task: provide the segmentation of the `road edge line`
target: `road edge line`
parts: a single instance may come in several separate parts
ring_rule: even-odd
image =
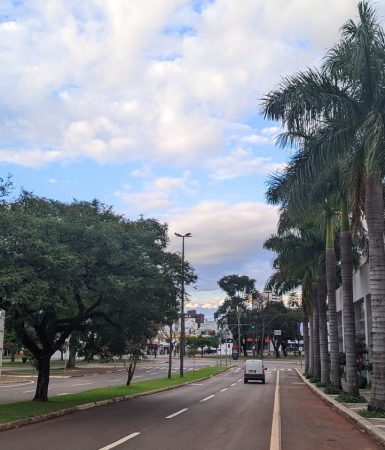
[[[303,376],[296,367],[296,372],[308,388],[310,390],[316,395],[325,403],[354,423],[359,425],[367,434],[373,438],[382,445],[385,446],[385,433],[378,430],[376,426],[372,425],[369,421],[355,412],[346,407],[342,404],[323,392],[315,386],[307,379]]]
[[[271,432],[270,445],[270,450],[281,450],[281,425],[280,402],[280,390],[279,377],[280,371],[278,368],[277,373],[277,377],[276,382],[274,403],[273,416]]]

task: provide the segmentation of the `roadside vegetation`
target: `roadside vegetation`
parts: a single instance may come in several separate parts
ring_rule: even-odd
[[[372,385],[368,410],[383,413],[385,409],[385,330],[383,326],[385,314],[384,186],[385,164],[385,34],[377,19],[374,8],[366,1],[358,2],[358,18],[347,21],[342,27],[340,40],[327,52],[320,65],[284,78],[277,88],[266,94],[261,103],[262,112],[267,119],[280,122],[283,133],[276,138],[278,144],[289,149],[292,155],[284,168],[270,176],[266,196],[268,203],[279,207],[280,214],[276,233],[266,240],[264,248],[276,252],[273,264],[275,271],[266,287],[280,293],[287,293],[302,288],[301,303],[304,319],[305,374],[311,381],[340,393],[340,401],[361,401],[359,389],[364,387],[366,380],[363,375],[368,369],[371,373]],[[372,366],[365,363],[367,350],[357,339],[353,301],[353,269],[368,260],[372,332]],[[343,322],[345,393],[341,393],[341,355],[339,351],[339,333],[336,309],[336,289],[342,286]]]

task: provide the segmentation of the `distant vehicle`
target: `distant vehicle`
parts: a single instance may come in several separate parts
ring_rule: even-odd
[[[264,367],[262,360],[248,360],[245,362],[244,371],[244,383],[248,383],[249,380],[260,380],[264,385],[265,383],[265,370],[267,370],[268,369]]]
[[[204,349],[204,352],[207,354],[213,354],[217,353],[217,349],[212,347],[210,347],[212,348],[208,347]]]

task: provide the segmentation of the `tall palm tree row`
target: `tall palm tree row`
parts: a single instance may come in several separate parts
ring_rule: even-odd
[[[358,3],[359,19],[357,23],[350,20],[343,26],[341,39],[328,53],[320,70],[308,70],[283,80],[278,89],[268,94],[263,101],[263,110],[267,118],[281,121],[289,131],[281,141],[292,145],[303,141],[304,137],[313,136],[316,129],[318,142],[317,148],[310,152],[307,167],[308,174],[325,173],[337,161],[342,161],[348,169],[346,178],[355,183],[354,192],[365,191],[364,213],[367,225],[369,245],[369,284],[372,306],[373,368],[372,393],[369,409],[385,410],[385,327],[382,326],[385,321],[385,261],[384,236],[384,208],[382,186],[382,180],[385,170],[385,108],[385,42],[384,33],[377,20],[374,11],[367,1]],[[303,180],[298,179],[297,184],[299,189]],[[302,191],[309,187],[302,184]]]

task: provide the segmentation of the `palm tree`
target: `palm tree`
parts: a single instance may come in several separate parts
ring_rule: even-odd
[[[312,293],[311,286],[314,279],[314,271],[310,269],[317,264],[319,256],[322,251],[322,244],[317,235],[313,227],[309,225],[300,229],[296,228],[294,224],[289,222],[282,210],[277,234],[270,237],[264,244],[264,248],[276,252],[277,256],[273,262],[273,267],[276,271],[271,277],[267,283],[267,287],[280,293],[288,292],[301,285],[302,285],[302,307],[307,318],[311,315],[311,321],[310,336],[308,341],[308,334],[307,321],[305,320],[304,338],[305,352],[305,371],[320,379],[320,361],[318,317],[318,292]],[[314,374],[314,367],[317,369]],[[313,325],[315,320],[316,326]]]
[[[293,156],[283,171],[270,176],[267,198],[268,202],[275,204],[279,203],[285,207],[288,215],[297,222],[318,221],[321,234],[326,236],[325,269],[329,307],[329,315],[330,357],[331,363],[329,368],[326,304],[326,296],[323,289],[324,276],[320,276],[319,297],[318,301],[321,354],[321,381],[327,384],[331,382],[338,390],[341,386],[339,371],[339,347],[335,292],[336,286],[336,260],[334,248],[334,232],[332,226],[334,210],[333,206],[336,187],[335,182],[335,173],[328,174],[317,179],[307,177],[306,168],[311,152],[318,142],[315,135],[304,139],[303,147]]]
[[[341,41],[328,54],[321,72],[310,70],[284,81],[280,90],[268,95],[264,102],[267,117],[284,121],[293,136],[299,136],[321,124],[327,124],[328,133],[324,137],[324,145],[317,156],[319,163],[324,167],[333,160],[349,156],[364,163],[351,165],[351,169],[359,169],[353,176],[363,181],[365,189],[365,212],[368,229],[369,245],[369,279],[372,307],[373,367],[372,395],[369,406],[370,410],[385,410],[385,379],[382,375],[385,371],[385,329],[382,325],[385,320],[385,253],[383,237],[384,225],[384,206],[382,188],[382,177],[384,173],[384,159],[385,111],[383,107],[385,103],[385,43],[384,32],[378,24],[373,10],[366,1],[358,4],[359,20],[358,25],[351,20],[343,26]]]

